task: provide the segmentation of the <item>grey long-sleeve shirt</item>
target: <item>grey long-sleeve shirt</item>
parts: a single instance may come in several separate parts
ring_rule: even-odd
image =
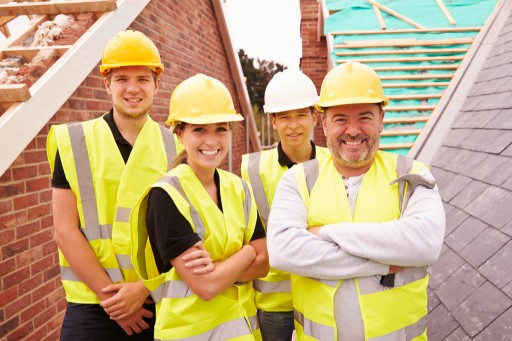
[[[283,176],[277,188],[270,214],[267,232],[267,242],[271,266],[302,276],[324,279],[345,279],[335,298],[335,317],[338,323],[338,332],[339,340],[355,341],[364,339],[362,323],[352,278],[388,274],[389,265],[412,266],[423,266],[431,264],[438,258],[443,242],[445,226],[445,214],[437,186],[432,190],[419,186],[411,197],[404,213],[400,219],[382,223],[342,223],[326,225],[322,228],[317,236],[307,231],[307,208],[302,201],[295,178],[289,170]],[[361,177],[345,180],[352,213],[361,183]],[[426,168],[420,173],[424,176],[434,178]]]

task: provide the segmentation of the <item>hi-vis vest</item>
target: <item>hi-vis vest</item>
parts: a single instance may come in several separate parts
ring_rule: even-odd
[[[278,160],[278,148],[272,148],[274,149],[243,155],[242,159],[241,172],[243,178],[251,184],[260,216],[266,228],[273,200],[277,186],[284,173],[288,170],[288,166],[282,166]],[[289,273],[276,269],[271,267],[266,277],[258,279],[253,281],[255,292],[256,305],[258,309],[268,312],[285,312],[293,310],[291,291],[291,283]],[[329,153],[329,149],[316,146],[316,157],[320,157]]]
[[[261,336],[257,321],[253,290],[250,282],[232,286],[209,301],[205,301],[195,294],[182,279],[174,268],[163,274],[158,273],[148,237],[146,221],[149,188],[134,208],[131,218],[131,232],[133,240],[132,260],[135,268],[156,303],[155,340],[260,340]],[[244,180],[233,174],[219,169],[220,189],[223,212],[216,205],[189,166],[185,164],[181,164],[162,177],[153,187],[159,187],[165,190],[195,231],[201,238],[213,261],[222,261],[230,257],[251,241],[257,219],[257,209],[249,185]]]
[[[378,151],[374,162],[364,177],[352,217],[343,181],[333,164],[332,156],[311,160],[292,168],[302,198],[308,210],[308,226],[316,226],[344,222],[383,222],[399,219],[413,190],[419,182],[432,189],[434,184],[429,182],[418,174],[423,164],[395,154]],[[408,267],[395,274],[394,287],[386,287],[380,284],[380,276],[363,277],[354,279],[364,327],[365,340],[374,341],[382,341],[427,340],[426,331],[427,297],[428,276],[426,267]],[[298,340],[337,340],[337,328],[334,315],[334,297],[342,281],[331,281],[303,277],[292,274],[292,293],[297,334]]]
[[[69,185],[76,197],[81,230],[107,273],[113,282],[124,282],[137,281],[138,277],[133,268],[130,255],[131,249],[130,245],[129,222],[131,210],[144,190],[168,171],[170,162],[176,157],[176,141],[171,131],[156,123],[149,117],[141,130],[126,165],[122,158],[107,122],[102,117],[86,122],[52,126],[47,139],[47,153],[51,169],[53,173],[56,154],[58,150]],[[99,303],[99,299],[92,290],[75,275],[64,256],[59,249],[59,259],[62,283],[65,290],[67,302],[94,304]]]

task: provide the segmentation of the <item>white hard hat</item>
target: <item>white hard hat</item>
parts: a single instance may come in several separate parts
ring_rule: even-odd
[[[281,72],[276,73],[267,85],[264,98],[265,102],[263,108],[265,113],[274,113],[303,108],[314,106],[317,102],[319,98],[316,88],[312,80],[299,70],[292,70],[288,69]]]

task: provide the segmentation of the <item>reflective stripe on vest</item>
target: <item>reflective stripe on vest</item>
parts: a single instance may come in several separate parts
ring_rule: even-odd
[[[270,212],[270,208],[268,203],[268,199],[265,192],[260,176],[260,170],[261,151],[256,153],[252,153],[248,155],[249,159],[248,164],[248,170],[249,180],[253,189],[253,193],[260,215],[266,228],[267,224]]]
[[[225,340],[243,336],[251,333],[248,329],[247,322],[243,317],[238,319],[226,322],[222,325],[214,328],[205,333],[200,334],[195,336],[177,339],[171,339],[174,340],[193,341],[216,340]],[[166,341],[166,340],[154,338],[155,341]]]
[[[110,239],[112,235],[112,225],[100,225],[98,219],[97,203],[93,183],[93,177],[91,172],[89,156],[85,138],[84,128],[81,123],[76,123],[68,125],[71,146],[75,162],[78,179],[78,185],[81,198],[85,225],[81,230],[88,241],[100,239]],[[113,282],[118,282],[124,280],[120,268],[110,268],[105,270]],[[63,279],[81,282],[73,272],[71,268],[61,267],[61,275]]]
[[[334,333],[334,328],[321,324],[315,322],[309,319],[305,318],[301,312],[294,310],[294,320],[302,326],[304,334],[315,338],[319,340],[335,340]]]
[[[420,340],[427,340],[426,334],[427,322],[427,317],[425,316],[415,323],[397,331],[381,336],[373,338],[368,338],[368,341],[391,341],[414,340],[419,340],[414,338],[417,338],[423,336],[425,337]]]

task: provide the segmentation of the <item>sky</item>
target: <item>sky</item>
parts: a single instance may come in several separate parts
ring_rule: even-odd
[[[284,65],[289,68],[299,68],[302,51],[300,33],[300,5],[299,0],[224,0],[223,5],[226,18],[235,50],[243,49],[248,56],[252,58],[276,62]]]

